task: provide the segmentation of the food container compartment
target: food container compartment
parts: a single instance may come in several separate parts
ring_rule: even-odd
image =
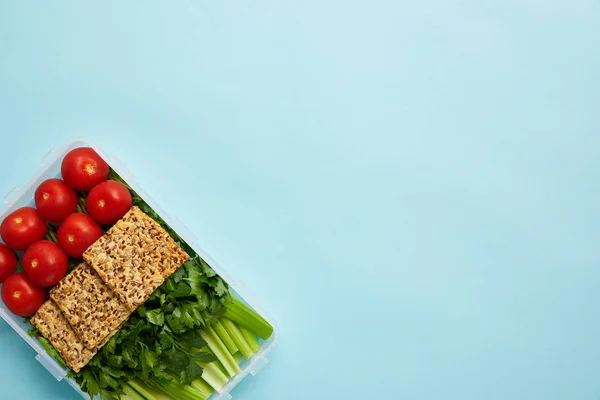
[[[209,400],[224,400],[232,398],[231,391],[244,379],[249,375],[256,376],[269,362],[268,356],[278,342],[279,332],[277,327],[272,321],[260,308],[252,295],[241,282],[237,282],[231,279],[200,247],[197,240],[180,220],[165,213],[137,184],[133,176],[121,161],[105,152],[85,139],[79,139],[71,142],[61,149],[49,151],[41,160],[41,169],[31,181],[25,185],[15,188],[8,193],[4,200],[4,206],[0,214],[0,221],[17,208],[25,206],[34,206],[33,196],[36,189],[45,179],[60,177],[61,161],[70,150],[80,147],[92,147],[156,212],[184,240],[213,268],[231,288],[233,295],[252,308],[273,326],[274,332],[268,340],[258,339],[261,347],[249,360],[242,361],[240,365],[241,371],[227,382],[220,392],[215,392]],[[37,353],[36,359],[59,381],[63,381],[70,385],[84,398],[89,399],[89,395],[83,392],[73,378],[67,377],[68,370],[64,368],[52,357],[48,353],[36,338],[29,336],[28,331],[30,327],[23,318],[10,313],[0,298],[0,317],[6,321]],[[99,395],[94,398],[99,400]]]

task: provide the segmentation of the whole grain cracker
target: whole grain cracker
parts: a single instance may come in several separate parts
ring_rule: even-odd
[[[90,362],[97,351],[88,349],[79,338],[59,308],[52,300],[48,300],[41,306],[31,320],[32,324],[37,327],[40,332],[53,346],[59,353],[65,362],[73,371],[77,373],[86,365]]]
[[[83,256],[84,260],[92,266],[102,278],[128,307],[132,312],[144,303],[159,286],[187,260],[189,256],[158,223],[134,206],[131,210],[88,249]]]
[[[50,296],[61,310],[75,331],[87,347],[92,350],[96,349],[108,336],[112,336],[128,318],[131,312],[103,281],[94,269],[84,262],[80,264],[68,275],[59,282],[50,292]]]

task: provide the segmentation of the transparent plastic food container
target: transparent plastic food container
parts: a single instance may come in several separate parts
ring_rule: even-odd
[[[223,400],[232,398],[231,391],[244,379],[249,375],[256,376],[269,362],[268,355],[274,348],[278,340],[279,332],[276,326],[268,316],[259,308],[256,302],[242,283],[232,280],[200,247],[196,238],[189,231],[184,224],[175,217],[167,215],[137,184],[135,180],[124,164],[114,157],[106,153],[85,139],[79,139],[71,142],[66,146],[58,150],[51,150],[41,161],[41,169],[34,178],[22,187],[16,187],[4,198],[4,206],[0,214],[0,221],[17,208],[25,206],[34,206],[34,193],[37,187],[46,179],[60,177],[61,161],[70,150],[80,147],[91,147],[148,203],[181,238],[187,242],[229,285],[234,295],[252,308],[273,326],[274,331],[270,338],[266,340],[258,339],[262,347],[248,360],[242,361],[240,365],[241,371],[232,378],[228,382],[219,392],[213,393],[209,400]],[[31,326],[25,323],[22,317],[17,316],[11,313],[0,299],[0,317],[6,321],[37,353],[36,359],[59,381],[66,382],[84,398],[89,399],[89,395],[83,392],[73,378],[66,377],[68,370],[64,368],[53,358],[49,355],[36,338],[29,336],[28,331]],[[94,398],[99,400],[99,395]]]

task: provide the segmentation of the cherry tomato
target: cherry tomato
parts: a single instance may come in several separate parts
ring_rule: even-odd
[[[22,261],[23,268],[28,276],[35,285],[42,287],[47,287],[55,285],[67,274],[68,268],[68,257],[58,244],[47,240],[42,240],[31,245],[25,252]]]
[[[0,243],[0,285],[4,282],[6,278],[13,274],[16,269],[17,263],[17,258],[14,252],[3,244]]]
[[[120,182],[109,180],[99,184],[90,191],[86,199],[86,204],[88,212],[95,220],[101,224],[112,224],[116,222],[124,216],[128,212],[132,205],[132,197],[126,186]]]
[[[75,213],[66,218],[57,230],[58,243],[69,256],[76,258],[81,258],[84,252],[98,239],[103,235],[102,229],[89,215],[82,213]]]
[[[74,190],[88,191],[100,183],[106,180],[109,172],[109,166],[92,148],[86,147],[74,149],[67,154],[63,160],[61,167],[62,176],[66,184]]]
[[[66,217],[75,212],[77,205],[77,196],[74,190],[69,187],[61,179],[49,179],[40,184],[35,193],[35,202],[37,210],[43,219],[49,222],[56,223],[62,222]]]
[[[29,207],[23,207],[13,212],[5,218],[0,226],[0,234],[6,245],[15,250],[24,250],[31,244],[44,238],[47,229],[46,224],[36,209]]]
[[[24,317],[33,315],[44,302],[46,295],[46,291],[36,285],[29,279],[25,273],[19,272],[8,277],[2,286],[1,291],[1,296],[4,303],[13,314]]]

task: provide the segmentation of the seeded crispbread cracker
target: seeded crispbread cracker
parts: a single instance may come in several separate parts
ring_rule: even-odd
[[[102,278],[128,307],[132,312],[144,303],[159,286],[190,257],[170,236],[158,223],[135,206],[103,236],[87,249],[83,256],[84,260],[92,266]]]
[[[105,338],[115,332],[131,314],[129,310],[104,282],[93,268],[84,262],[80,264],[68,275],[59,282],[50,292],[50,296],[58,306],[87,348],[94,350],[103,342]]]
[[[58,307],[52,300],[48,300],[40,307],[35,315],[31,318],[31,323],[37,327],[40,332],[53,346],[58,351],[65,362],[76,374],[82,368],[89,363],[97,351],[88,349],[75,333],[68,321]]]

